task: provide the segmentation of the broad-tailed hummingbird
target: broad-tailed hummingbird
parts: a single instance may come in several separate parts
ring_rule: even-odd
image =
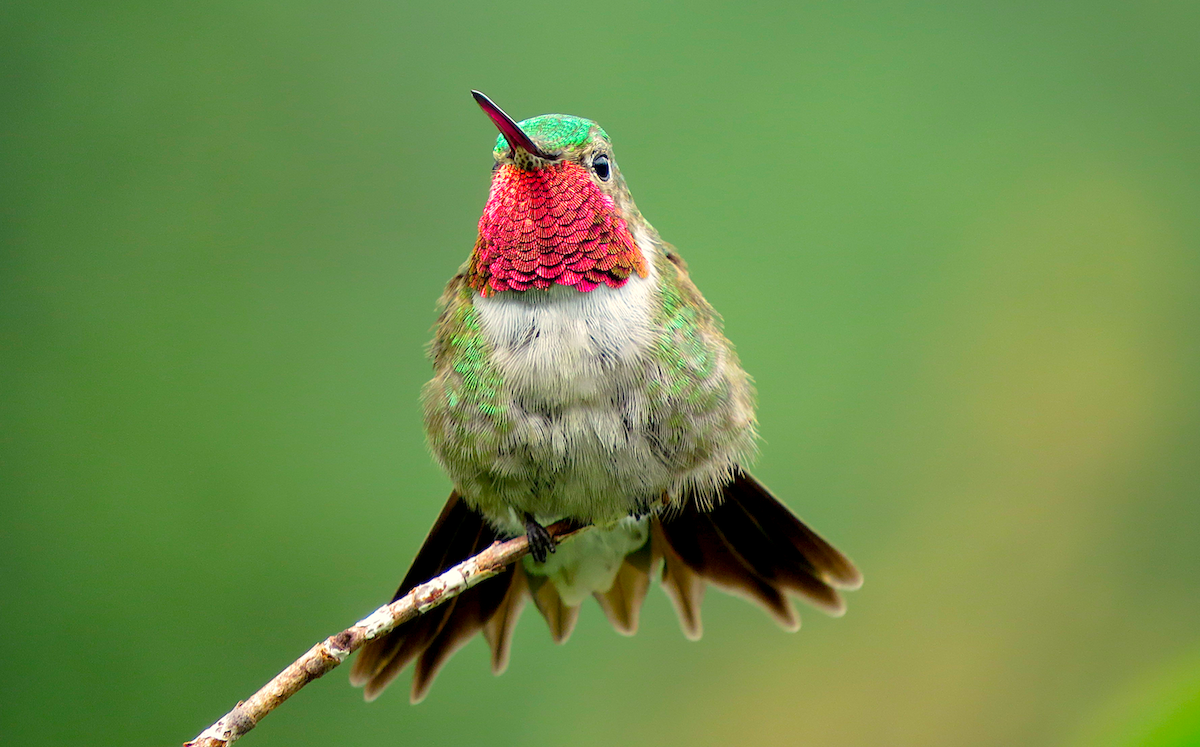
[[[595,121],[554,113],[516,122],[479,91],[472,92],[479,105],[499,130],[490,189],[472,253],[446,287],[430,353],[435,374],[422,393],[425,427],[432,453],[453,482],[453,491],[394,598],[503,538],[528,534],[532,552],[525,560],[363,647],[350,677],[372,700],[415,658],[412,700],[423,698],[440,666],[478,631],[486,636],[497,675],[506,667],[512,631],[526,599],[532,599],[559,643],[569,636],[583,600],[592,595],[619,632],[633,634],[651,575],[658,572],[688,637],[699,638],[701,597],[708,583],[759,602],[786,629],[799,627],[789,592],[836,616],[845,610],[838,590],[858,588],[862,577],[850,561],[801,522],[745,470],[756,444],[755,395],[717,315],[690,279],[685,262],[639,213],[615,158],[610,138]],[[596,527],[555,547],[544,527],[560,518]]]

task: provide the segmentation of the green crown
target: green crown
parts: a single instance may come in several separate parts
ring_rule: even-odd
[[[519,128],[548,151],[557,151],[579,147],[585,144],[593,127],[597,130],[600,136],[607,140],[607,134],[593,121],[575,116],[558,114],[546,114],[527,119],[518,123]],[[502,133],[497,139],[495,150],[496,155],[500,155],[509,150],[509,144]]]

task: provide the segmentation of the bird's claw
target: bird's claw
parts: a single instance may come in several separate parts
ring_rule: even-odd
[[[532,516],[525,516],[525,527],[531,555],[536,562],[543,563],[547,558],[549,553],[554,553],[556,549],[555,542],[549,531],[538,523]]]

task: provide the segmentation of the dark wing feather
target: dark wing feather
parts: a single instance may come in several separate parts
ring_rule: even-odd
[[[351,684],[364,686],[364,698],[373,701],[413,658],[420,657],[413,693],[414,697],[425,692],[441,664],[486,623],[504,598],[514,575],[507,571],[475,586],[448,602],[398,627],[382,637],[369,642],[360,650],[350,673]],[[397,600],[416,586],[429,580],[482,550],[499,539],[494,530],[456,494],[452,493],[393,598]]]
[[[684,635],[690,640],[698,640],[702,634],[702,624],[700,612],[706,585],[703,577],[694,572],[667,540],[662,523],[657,516],[651,519],[651,547],[655,558],[662,557],[663,563],[661,580],[663,588],[674,605]]]
[[[679,563],[681,563],[703,583],[705,581],[761,604],[785,628],[796,629],[800,623],[785,594],[793,592],[834,616],[844,612],[844,604],[836,589],[850,589],[861,585],[861,576],[850,561],[806,526],[749,474],[738,471],[723,489],[721,498],[711,510],[702,510],[700,501],[688,500],[680,511],[664,517],[659,525],[662,545],[672,551]],[[699,609],[680,605],[682,575],[677,567],[672,567],[672,552],[662,552],[667,562],[664,566],[663,584],[675,603],[686,633],[699,630]]]
[[[775,587],[798,594],[823,611],[836,616],[844,613],[844,603],[837,592],[813,566],[812,562],[793,547],[786,537],[774,536],[777,529],[756,517],[742,500],[731,500],[721,504],[708,515],[716,530],[736,551],[740,560],[760,578]]]
[[[512,637],[519,617],[529,597],[528,581],[523,566],[517,562],[513,567],[513,578],[506,594],[498,609],[482,630],[490,648],[492,670],[495,675],[499,675],[506,669],[509,658]]]
[[[803,556],[822,578],[835,588],[853,591],[862,585],[862,575],[850,560],[807,526],[779,501],[760,483],[747,473],[739,472],[731,484],[740,504],[750,513],[755,516],[774,542],[789,544]]]
[[[793,630],[798,627],[798,619],[783,593],[771,579],[769,573],[760,573],[744,558],[743,553],[765,554],[771,550],[751,547],[758,537],[735,533],[736,529],[719,510],[729,501],[727,497],[724,502],[709,513],[698,509],[695,502],[684,508],[681,514],[663,525],[669,542],[693,571],[707,582],[761,605],[785,628]],[[730,531],[730,537],[726,536],[722,529]]]
[[[413,704],[422,701],[442,665],[477,633],[485,629],[486,625],[500,607],[511,586],[514,569],[511,565],[500,574],[470,589],[457,597],[454,609],[446,614],[445,621],[440,630],[421,653],[415,666],[410,699]]]

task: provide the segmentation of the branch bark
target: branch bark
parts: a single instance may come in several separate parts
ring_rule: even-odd
[[[403,597],[378,609],[363,620],[315,645],[245,701],[241,701],[228,713],[189,742],[184,743],[184,747],[227,747],[256,726],[259,721],[307,684],[336,667],[367,642],[451,599],[480,582],[501,572],[506,566],[527,554],[529,550],[528,539],[523,536],[502,543],[498,542],[433,579],[416,587]],[[560,521],[547,528],[556,544],[584,529],[568,521]]]

